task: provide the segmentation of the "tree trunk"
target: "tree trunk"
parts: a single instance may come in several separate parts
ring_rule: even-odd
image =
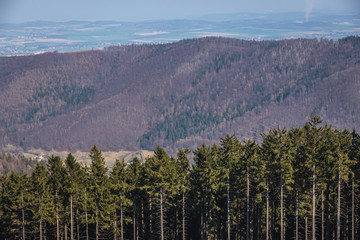
[[[203,212],[203,207],[201,203],[201,208],[200,212],[201,210],[200,220],[201,230],[200,228],[201,234],[201,240],[204,240],[204,219],[203,214],[204,210]]]
[[[59,224],[58,208],[58,205],[57,200],[58,202],[57,190],[56,192],[56,200],[55,198],[56,204],[56,230],[57,228],[56,236],[57,240],[59,240],[60,235]]]
[[[89,235],[88,220],[88,216],[86,208],[85,211],[85,217],[86,231],[86,240],[89,240]]]
[[[246,200],[247,198],[246,207],[246,239],[249,240],[250,238],[250,221],[249,217],[250,213],[249,214],[250,208],[250,185],[248,169],[247,170],[246,176],[247,188],[247,193]]]
[[[21,193],[21,197],[22,213],[22,240],[25,240],[25,218],[24,207],[23,192]]]
[[[308,220],[306,215],[305,220],[305,240],[309,239],[308,238],[308,222],[307,224]]]
[[[87,199],[86,188],[85,190],[85,217],[86,233],[86,240],[89,240],[89,235],[88,220],[87,207],[86,203],[87,205]]]
[[[324,218],[324,193],[323,189],[321,193],[322,195],[321,206],[322,210],[321,223],[322,223],[321,230],[322,228],[321,239],[324,240],[324,232],[325,234],[324,223],[325,219]]]
[[[281,234],[280,239],[283,240],[284,240],[284,212],[283,201],[284,197],[283,190],[283,185],[282,172],[280,178],[280,189],[281,193],[280,204],[280,222],[281,228],[280,230]]]
[[[44,240],[48,239],[46,237],[46,224],[45,222],[44,231]]]
[[[136,240],[139,240],[139,230],[138,217],[139,216],[135,215],[136,225]]]
[[[284,221],[283,226],[284,224],[283,232],[284,240],[285,240],[286,232],[286,225],[287,227],[286,221]],[[283,212],[284,219],[286,219],[286,209],[284,209],[284,214]]]
[[[227,240],[228,240],[232,239],[230,237],[231,234],[230,233],[230,190],[229,175],[227,178]]]
[[[340,211],[341,203],[341,179],[340,168],[339,166],[338,181],[338,191],[337,208],[337,240],[340,240],[340,219],[341,209]]]
[[[95,217],[96,225],[96,234],[95,232],[96,236],[96,240],[99,240],[99,227],[98,212],[98,208],[96,205],[96,219]]]
[[[149,200],[149,214],[150,212],[149,216],[150,214],[149,219],[149,226],[150,236],[149,236],[151,240],[152,232],[152,197],[150,193]]]
[[[175,236],[171,237],[174,239],[179,240],[179,229],[178,222],[179,214],[177,210],[175,212],[175,226],[176,230],[175,232]]]
[[[266,240],[269,240],[269,192],[268,181],[267,179],[266,192]]]
[[[117,238],[117,222],[116,207],[116,200],[114,203],[114,220],[113,224],[114,232],[114,240],[118,239]]]
[[[64,225],[64,239],[67,240],[68,240],[67,227],[65,223]]]
[[[71,193],[70,198],[70,219],[71,217],[70,221],[71,219],[70,224],[70,228],[71,232],[70,239],[73,240],[74,231],[73,226],[74,225],[73,218],[73,196]]]
[[[299,220],[298,222],[299,218],[299,208],[298,210],[299,206],[298,191],[297,189],[296,192],[296,219],[295,219],[296,221],[295,226],[296,224],[295,229],[296,229],[295,232],[295,240],[299,240]]]
[[[160,193],[160,228],[161,236],[161,240],[164,240],[164,236],[163,221],[163,189],[161,186]]]
[[[316,240],[316,227],[315,223],[316,209],[316,203],[315,192],[316,188],[315,181],[316,176],[315,173],[315,162],[313,165],[313,181],[312,198],[312,240]]]
[[[136,240],[136,226],[135,211],[135,202],[133,202],[133,240]]]
[[[122,200],[122,196],[120,199],[120,226],[121,230],[120,228],[121,231],[120,236],[121,236],[121,240],[124,240],[123,235],[123,211]]]
[[[144,198],[142,198],[141,203],[141,232],[142,240],[145,236],[145,224],[144,209]]]
[[[261,227],[261,209],[258,203],[257,208],[257,230],[256,239],[258,240],[260,239]]]
[[[40,240],[42,240],[43,236],[42,235],[42,220],[40,220],[39,227],[40,236]]]
[[[77,240],[80,240],[80,229],[79,222],[79,218],[78,207],[76,210],[76,217],[77,231]]]
[[[239,217],[240,219],[239,214],[240,216],[239,211],[239,207],[240,209],[239,205],[239,201],[236,201],[236,210],[237,208],[236,215],[236,226],[235,239],[238,240],[239,240],[239,234],[240,236],[239,231]]]
[[[352,178],[352,238],[350,239],[355,240],[355,197],[354,182],[354,178]]]
[[[185,194],[183,191],[182,196],[182,240],[185,240]]]

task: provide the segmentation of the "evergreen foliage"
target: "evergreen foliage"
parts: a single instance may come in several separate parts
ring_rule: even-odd
[[[201,239],[345,239],[354,239],[360,235],[359,189],[360,177],[360,137],[355,131],[339,130],[321,122],[320,117],[312,116],[311,120],[302,127],[296,127],[289,130],[278,127],[262,134],[262,145],[250,140],[242,142],[235,136],[228,135],[220,140],[219,145],[207,146],[203,144],[193,151],[194,165],[190,165],[188,157],[190,150],[180,148],[176,157],[169,156],[163,148],[157,147],[154,156],[148,158],[142,163],[137,157],[127,163],[118,159],[110,170],[106,167],[101,151],[94,145],[90,152],[91,165],[87,166],[78,163],[73,155],[69,154],[64,161],[55,155],[49,158],[46,164],[38,163],[31,175],[13,172],[0,176],[0,239],[7,239]]]

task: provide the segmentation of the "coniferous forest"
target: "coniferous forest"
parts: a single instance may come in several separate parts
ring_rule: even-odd
[[[101,151],[94,145],[90,152],[91,164],[87,166],[78,163],[71,153],[65,159],[55,156],[49,157],[46,163],[38,163],[34,171],[28,175],[11,172],[1,176],[0,195],[0,239],[7,239],[161,239],[202,239],[255,239],[273,240],[278,239],[358,239],[360,235],[360,190],[360,137],[355,131],[339,130],[321,121],[320,117],[312,116],[311,120],[303,126],[286,129],[278,127],[261,134],[261,144],[250,140],[243,142],[233,135],[220,139],[219,144],[211,146],[202,145],[192,152],[187,149],[179,149],[176,157],[169,156],[162,147],[157,147],[154,156],[148,158],[143,162],[136,158],[127,163],[117,160],[115,165],[109,170],[106,166]],[[194,164],[189,163],[192,156]]]

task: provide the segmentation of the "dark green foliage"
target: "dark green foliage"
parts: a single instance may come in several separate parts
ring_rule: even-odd
[[[180,139],[195,135],[203,131],[208,127],[217,125],[221,122],[219,116],[214,115],[210,113],[203,115],[194,110],[195,111],[187,111],[179,114],[175,114],[170,116],[166,116],[164,120],[156,125],[154,128],[142,136],[138,141],[141,147],[146,149],[152,145],[155,139],[161,137],[172,143]]]
[[[360,42],[360,37],[358,36],[347,36],[349,37],[345,37],[339,40],[340,41],[346,43],[350,43],[354,46],[359,46]]]
[[[42,164],[37,165],[31,176],[14,173],[0,176],[0,239],[21,239],[24,234],[27,239],[43,237],[50,239],[71,237],[85,239],[87,235],[92,239],[98,238],[135,239],[189,239],[266,239],[267,234],[273,239],[296,239],[296,235],[304,237],[306,227],[308,235],[323,236],[329,239],[340,231],[340,239],[348,240],[353,228],[355,237],[359,234],[359,224],[360,214],[358,205],[360,180],[359,175],[360,137],[355,131],[339,130],[323,123],[319,117],[313,115],[310,121],[303,126],[290,129],[276,127],[262,134],[262,145],[250,140],[242,142],[234,135],[221,138],[219,145],[207,146],[203,144],[193,151],[194,164],[190,166],[188,157],[189,149],[180,149],[176,157],[169,156],[163,148],[157,147],[154,155],[141,162],[137,157],[128,163],[118,160],[109,172],[105,164],[105,159],[95,145],[90,152],[91,165],[86,167],[78,163],[70,153],[64,163],[59,157],[53,156],[48,159],[47,168]]]
[[[24,118],[25,122],[30,123],[40,121],[45,121],[49,117],[55,116],[56,114],[65,112],[72,107],[73,107],[82,103],[88,103],[92,99],[95,94],[95,90],[93,86],[78,86],[74,84],[69,85],[60,81],[57,81],[54,86],[50,86],[44,90],[41,86],[35,90],[33,96],[27,100],[31,105]],[[52,102],[56,102],[58,106],[49,106]]]
[[[273,48],[277,48],[279,46],[279,42],[275,41],[270,41],[265,48],[265,50],[269,50]]]

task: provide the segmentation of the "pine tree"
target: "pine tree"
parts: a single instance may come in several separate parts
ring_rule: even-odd
[[[8,228],[3,230],[3,232],[9,232],[8,236],[3,236],[4,239],[9,237],[15,239],[26,239],[26,227],[28,223],[29,215],[28,211],[29,203],[29,180],[27,176],[23,174],[18,174],[11,172],[8,178],[3,178],[4,182],[2,196],[1,200],[3,203],[7,203],[7,207],[3,209],[4,216],[2,216],[5,221],[1,224],[2,228]]]
[[[63,216],[62,212],[64,212],[63,206],[64,198],[65,197],[63,193],[65,186],[65,168],[59,156],[51,156],[48,160],[47,166],[49,174],[49,185],[51,186],[51,190],[53,195],[55,205],[56,217],[56,239],[59,240],[60,238],[60,219],[64,217]]]
[[[90,152],[91,165],[90,168],[90,174],[89,178],[91,198],[93,199],[93,203],[91,207],[94,213],[91,217],[91,221],[95,223],[95,234],[96,240],[98,240],[100,236],[100,231],[102,226],[106,228],[110,226],[106,225],[111,222],[110,219],[110,205],[109,203],[110,199],[110,195],[109,180],[107,174],[108,169],[105,165],[105,160],[102,155],[101,151],[99,151],[95,145],[94,145]]]
[[[293,159],[294,179],[293,190],[294,188],[293,198],[295,198],[295,204],[294,202],[295,212],[295,240],[299,240],[299,235],[300,215],[306,215],[306,213],[302,212],[300,208],[300,204],[301,200],[307,196],[307,191],[308,187],[306,183],[307,183],[310,178],[309,171],[306,171],[306,166],[305,168],[306,163],[305,159],[301,154],[301,147],[304,143],[304,133],[302,129],[298,127],[292,128],[289,132],[289,136],[294,155]]]
[[[66,193],[68,196],[68,200],[70,204],[70,240],[73,240],[75,235],[74,232],[74,221],[75,223],[74,214],[74,209],[79,209],[81,194],[83,191],[82,185],[84,184],[85,176],[82,170],[81,166],[76,160],[74,156],[70,152],[65,159],[66,175],[67,173],[66,182]],[[77,227],[77,235],[79,238],[79,227]],[[78,226],[80,221],[76,221]],[[77,214],[76,218],[78,219],[79,217]]]
[[[323,136],[323,127],[318,127],[323,121],[317,116],[312,115],[310,122],[306,123],[303,129],[304,129],[305,144],[304,144],[302,149],[303,153],[302,154],[305,159],[306,157],[307,167],[311,169],[312,175],[312,240],[316,240],[316,183],[317,179],[316,178],[318,170],[317,166],[319,163],[320,156],[321,154],[320,150],[323,143],[321,139]]]
[[[126,164],[123,159],[122,161],[116,160],[115,165],[114,165],[110,174],[111,187],[112,191],[113,199],[115,207],[114,212],[114,239],[116,239],[117,233],[120,233],[120,239],[123,240],[124,238],[124,215],[123,217],[124,210],[124,206],[128,205],[129,200],[126,197],[128,190],[129,192],[129,187],[127,181],[128,181],[128,177],[126,169]],[[121,210],[120,211],[120,231],[118,230],[117,223],[117,209]]]
[[[143,169],[142,170],[142,165],[140,161],[136,156],[132,161],[127,168],[127,182],[129,194],[129,198],[131,199],[132,208],[132,212],[133,218],[132,217],[133,229],[133,238],[134,240],[138,238],[138,230],[137,232],[138,226],[137,222],[138,214],[138,210],[140,207],[140,196],[142,195],[141,182],[141,177]],[[144,188],[148,190],[148,191],[152,192],[152,186],[148,186]],[[148,184],[151,184],[152,180],[148,180]],[[152,233],[152,231],[150,231],[150,236]]]
[[[56,213],[54,206],[54,201],[49,184],[48,183],[49,178],[45,166],[40,163],[36,165],[36,167],[31,176],[32,186],[33,189],[31,191],[33,194],[33,209],[32,207],[33,214],[33,218],[39,225],[39,236],[40,240],[42,240],[44,235],[44,223],[48,222],[49,223],[54,223],[54,219],[53,217]]]
[[[248,140],[243,146],[243,154],[241,158],[241,162],[245,171],[246,181],[246,223],[247,229],[246,231],[247,239],[253,239],[255,229],[251,228],[255,224],[255,215],[251,216],[251,211],[256,209],[255,204],[260,204],[261,200],[261,193],[265,188],[265,167],[260,156],[260,149],[256,142]],[[256,230],[256,239],[260,238],[260,232]],[[256,216],[259,218],[261,216]],[[260,227],[258,225],[258,230]]]
[[[219,157],[220,151],[215,144],[211,149],[204,144],[203,144],[194,151],[194,161],[193,170],[191,173],[192,190],[195,195],[197,200],[196,204],[200,211],[200,229],[200,237],[202,240],[206,239],[212,235],[212,229],[216,227],[215,220],[211,215],[218,215],[217,221],[220,224],[222,220],[220,216],[222,215],[220,211],[221,209],[217,204],[216,195],[218,198],[223,197],[219,190],[225,186],[224,179],[220,171],[219,162]],[[220,235],[219,231],[217,235]]]
[[[354,240],[356,235],[360,233],[355,229],[359,229],[359,225],[356,226],[357,221],[358,223],[359,215],[356,218],[355,205],[355,199],[358,198],[359,200],[359,196],[356,196],[355,189],[359,187],[360,165],[360,138],[359,133],[358,135],[354,129],[351,134],[352,138],[351,143],[349,155],[349,159],[353,161],[351,181],[351,199],[352,197],[351,204],[351,239]]]
[[[186,148],[185,150],[180,148],[178,153],[177,156],[177,171],[179,175],[178,178],[179,188],[181,196],[182,216],[182,240],[185,240],[186,236],[186,209],[185,211],[186,203],[186,195],[189,190],[189,181],[190,165],[188,157],[187,159],[187,154],[189,154],[190,150]]]
[[[173,186],[175,173],[176,172],[175,163],[174,159],[170,158],[166,152],[161,147],[157,147],[154,156],[146,161],[145,167],[148,172],[147,176],[148,176],[151,183],[153,184],[156,195],[158,195],[160,200],[160,219],[159,217],[160,225],[160,239],[162,240],[165,238],[164,231],[164,204],[167,200],[165,198],[166,194],[171,194],[171,186]]]
[[[292,163],[294,156],[293,149],[291,146],[291,142],[286,129],[282,129],[278,128],[270,130],[268,135],[263,135],[263,143],[262,150],[264,157],[268,162],[268,169],[271,173],[269,176],[271,181],[280,188],[280,239],[282,240],[285,238],[284,219],[284,203],[285,197],[284,188],[291,192],[294,180],[293,177],[294,172]]]
[[[356,163],[353,160],[349,159],[349,155],[351,143],[351,137],[350,133],[346,130],[342,131],[335,130],[336,138],[336,147],[334,153],[334,158],[336,162],[335,167],[338,171],[338,185],[337,208],[337,240],[340,240],[341,232],[341,227],[340,223],[341,215],[341,197],[342,199],[341,190],[341,185],[342,181],[348,182],[349,177],[353,174],[351,170],[352,166]]]
[[[226,179],[226,191],[227,201],[226,199],[227,207],[227,212],[226,210],[227,218],[227,239],[230,240],[231,238],[231,222],[230,203],[231,205],[230,198],[230,187],[231,189],[230,179],[232,178],[231,174],[233,170],[234,165],[236,156],[237,148],[236,142],[237,142],[235,135],[231,136],[231,138],[228,134],[225,139],[220,139],[221,153],[222,169]]]

